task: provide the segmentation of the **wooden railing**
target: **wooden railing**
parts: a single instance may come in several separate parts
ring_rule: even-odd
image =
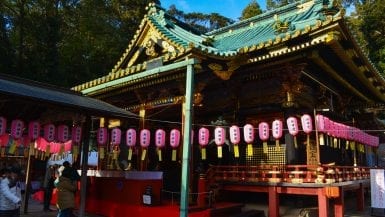
[[[370,167],[339,166],[331,165],[323,165],[319,166],[313,165],[262,165],[258,166],[211,166],[206,174],[210,182],[257,182],[278,183],[282,182],[287,183],[332,183],[366,179],[370,179]]]

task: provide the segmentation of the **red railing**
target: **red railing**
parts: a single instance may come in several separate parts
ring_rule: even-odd
[[[261,165],[259,166],[211,166],[207,173],[208,181],[215,182],[272,182],[277,183],[281,182],[292,183],[331,183],[349,181],[364,179],[370,179],[370,168],[368,167],[324,165],[319,166],[313,165]]]

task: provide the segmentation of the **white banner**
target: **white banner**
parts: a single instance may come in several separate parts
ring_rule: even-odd
[[[88,166],[94,166],[94,167],[98,166],[98,152],[94,151],[90,151],[88,154]],[[82,161],[82,153],[81,155],[80,164]]]
[[[371,192],[371,207],[374,208],[385,208],[385,173],[384,169],[370,169]]]

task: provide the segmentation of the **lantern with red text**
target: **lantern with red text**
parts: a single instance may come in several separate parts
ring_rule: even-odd
[[[326,123],[328,118],[318,114],[316,116],[316,126],[319,133],[319,145],[325,145],[325,142],[324,133],[326,133]]]
[[[81,141],[82,135],[82,128],[79,126],[73,126],[72,129],[72,134],[71,134],[73,146],[72,147],[72,151],[73,161],[76,162],[78,157],[79,151],[79,145]]]
[[[303,131],[307,134],[307,145],[310,146],[310,134],[312,131],[313,130],[312,125],[312,120],[310,115],[306,114],[305,114],[301,116],[301,123]]]
[[[222,158],[222,147],[225,142],[226,136],[226,132],[224,128],[222,127],[216,127],[214,131],[214,136],[215,136],[214,140],[217,146],[217,156],[218,158]]]
[[[24,122],[18,119],[11,121],[11,136],[13,139],[11,144],[8,150],[8,153],[14,155],[18,146],[21,142],[22,134],[23,134]]]
[[[51,151],[50,152],[51,145],[50,143],[54,141],[55,137],[55,132],[56,128],[54,124],[46,124],[44,127],[44,138],[48,143],[46,145],[45,150],[41,150],[44,152],[45,152],[45,157],[47,157],[49,156]],[[43,156],[42,157],[43,159]]]
[[[246,124],[243,128],[244,140],[247,144],[247,156],[252,156],[253,154],[253,148],[252,144],[254,141],[255,134],[254,129],[254,127],[250,124]]]
[[[276,143],[276,147],[279,151],[280,146],[279,141],[282,136],[283,126],[283,124],[281,120],[274,120],[272,123],[272,134],[273,138],[275,138]]]
[[[206,160],[206,146],[208,145],[209,141],[209,130],[206,128],[203,127],[199,129],[198,136],[198,142],[201,148],[201,158],[202,160]]]
[[[177,129],[172,129],[170,133],[170,145],[172,148],[172,161],[176,161],[177,151],[178,146],[179,148],[180,142],[180,131]]]
[[[69,139],[69,129],[67,125],[59,125],[58,128],[58,133],[57,138],[60,143],[61,143],[59,148],[58,153],[59,155],[64,153],[64,143],[68,141]]]
[[[238,126],[232,125],[229,130],[230,138],[231,143],[234,145],[234,156],[235,158],[239,158],[239,149],[238,145],[240,141],[240,130]]]
[[[115,162],[118,160],[118,155],[119,157],[120,150],[119,146],[121,142],[121,131],[120,129],[116,127],[111,130],[111,145],[112,157],[112,161]]]
[[[102,128],[98,128],[97,133],[97,141],[99,149],[99,157],[100,159],[104,159],[105,157],[105,146],[107,145],[108,135],[108,131],[106,127],[100,127]]]
[[[298,124],[298,122],[296,118],[294,117],[290,117],[287,119],[287,123],[289,134],[291,134],[293,136],[294,142],[294,147],[297,148],[298,148],[297,141],[296,137],[299,131]]]
[[[23,133],[24,123],[23,121],[16,119],[17,120],[13,120],[11,124],[11,136],[14,138],[12,139],[16,139],[16,140],[21,138]]]
[[[142,152],[141,159],[143,162],[146,158],[147,149],[150,144],[150,131],[147,129],[142,129],[140,132],[140,144],[142,148]]]
[[[136,130],[131,128],[126,131],[126,144],[128,147],[128,159],[130,162],[132,158],[133,148],[135,147],[136,143]]]
[[[36,147],[35,146],[35,142],[38,138],[40,135],[40,122],[36,121],[30,121],[28,125],[28,137],[31,142],[29,145],[29,154],[30,156],[34,156],[35,155],[35,151],[37,151]]]
[[[259,123],[259,137],[263,142],[263,153],[268,153],[268,148],[267,141],[269,138],[269,127],[268,123],[264,122],[260,122],[262,123]]]
[[[157,147],[158,159],[160,161],[162,161],[162,150],[165,146],[165,142],[166,132],[162,129],[157,129],[155,133],[155,146]]]

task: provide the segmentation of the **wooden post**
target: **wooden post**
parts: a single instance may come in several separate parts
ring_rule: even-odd
[[[323,188],[318,188],[318,209],[319,217],[329,217],[328,214],[329,209],[328,198],[327,198]]]
[[[359,211],[363,211],[365,207],[364,198],[364,188],[362,183],[361,183],[359,188],[356,190],[357,204],[357,210]]]
[[[83,132],[86,132],[85,133],[81,148],[82,152],[82,156],[81,161],[82,165],[81,166],[80,189],[80,202],[79,213],[79,217],[84,217],[85,215],[86,202],[87,188],[87,180],[88,160],[89,145],[90,139],[90,131],[92,123],[91,118],[90,116],[86,116],[85,126]]]
[[[206,206],[206,204],[205,199],[207,195],[206,194],[207,189],[205,188],[207,187],[206,185],[207,183],[206,176],[205,174],[201,174],[199,175],[198,184],[198,192],[197,203],[198,207],[203,208],[207,207]]]
[[[334,201],[334,217],[344,217],[344,192],[342,188],[339,188],[339,195]]]
[[[271,217],[279,217],[279,196],[277,191],[277,187],[275,186],[270,186],[268,187],[269,207],[269,212],[268,216]]]

